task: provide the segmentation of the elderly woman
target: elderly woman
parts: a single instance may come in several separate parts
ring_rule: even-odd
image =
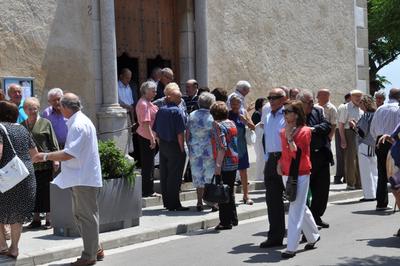
[[[17,258],[19,252],[18,245],[22,229],[22,224],[31,220],[32,216],[32,211],[35,204],[35,199],[36,183],[34,175],[34,171],[31,159],[38,153],[35,145],[29,133],[23,126],[16,124],[19,114],[18,108],[15,104],[4,101],[0,101],[0,122],[7,129],[11,143],[9,141],[3,129],[0,129],[0,168],[3,168],[14,156],[14,149],[18,156],[23,162],[29,171],[29,175],[25,179],[9,190],[0,194],[0,254],[6,255],[13,258]],[[11,244],[8,248],[5,237],[4,230],[4,224],[11,224]]]
[[[317,226],[311,212],[306,204],[307,195],[309,188],[311,168],[310,152],[311,134],[311,129],[305,125],[306,121],[306,116],[303,109],[303,105],[301,101],[290,101],[285,106],[284,110],[286,126],[280,132],[282,151],[281,157],[278,163],[277,169],[279,174],[285,179],[292,174],[291,170],[294,159],[297,160],[297,152],[300,150],[301,154],[297,162],[298,166],[297,173],[296,197],[294,201],[290,202],[288,217],[287,250],[282,253],[282,258],[291,258],[295,256],[299,243],[300,235],[302,230],[308,243],[305,247],[305,250],[313,249],[316,243],[320,238]]]
[[[361,183],[363,191],[363,198],[359,201],[374,201],[376,197],[377,182],[378,178],[377,167],[377,159],[375,153],[375,140],[370,133],[370,127],[376,108],[374,98],[369,95],[363,95],[360,104],[360,108],[365,112],[361,117],[357,123],[351,122],[350,126],[354,129],[358,136],[358,140],[359,144],[358,149],[358,155],[360,174]]]
[[[215,162],[215,167],[214,174],[217,178],[219,183],[221,178],[223,183],[228,185],[230,197],[228,203],[219,203],[219,215],[220,223],[214,228],[217,230],[227,230],[232,229],[232,226],[238,225],[238,219],[236,210],[234,190],[234,185],[239,159],[237,155],[237,129],[234,122],[228,119],[228,107],[224,102],[218,101],[211,106],[210,112],[215,122],[213,124],[211,142],[212,140],[213,151]]]
[[[237,141],[238,143],[238,149],[239,163],[238,168],[241,180],[243,191],[243,201],[245,204],[252,205],[253,201],[249,198],[247,169],[250,167],[247,147],[246,136],[246,126],[252,130],[256,129],[254,125],[245,109],[241,108],[241,100],[237,95],[232,95],[229,100],[231,109],[229,112],[228,118],[234,122],[236,126],[238,133]]]
[[[38,113],[40,106],[38,99],[33,97],[31,98],[27,98],[24,102],[24,110],[28,117],[22,124],[27,129],[36,145],[39,152],[46,152],[57,151],[59,148],[55,133],[49,120],[40,117]],[[48,230],[51,226],[50,215],[50,183],[53,178],[53,174],[59,169],[59,162],[55,162],[47,161],[49,162],[34,163],[34,167],[36,182],[36,197],[33,221],[30,223],[29,228],[41,228],[41,224],[40,213],[46,213],[46,220],[44,228]]]
[[[189,152],[189,156],[193,181],[193,185],[196,189],[197,195],[197,211],[203,211],[203,204],[202,200],[204,189],[204,183],[209,183],[213,175],[215,166],[215,162],[212,156],[211,136],[211,132],[213,120],[209,110],[211,106],[215,101],[215,96],[208,92],[204,92],[199,96],[198,103],[200,109],[192,112],[189,116],[187,127],[186,135]]]
[[[152,129],[158,109],[152,102],[157,92],[157,84],[152,81],[147,81],[142,84],[140,90],[142,96],[139,100],[136,106],[137,121],[139,125],[136,131],[139,138],[139,146],[142,166],[141,170],[142,180],[142,193],[143,197],[155,196],[159,195],[154,192],[154,159],[156,148],[156,143],[155,134]]]

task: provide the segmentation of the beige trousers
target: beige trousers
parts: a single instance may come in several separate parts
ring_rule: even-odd
[[[345,173],[346,181],[348,186],[361,188],[361,184],[359,168],[358,159],[358,145],[356,135],[354,131],[350,129],[345,129],[345,135],[347,146],[344,150],[344,159]]]

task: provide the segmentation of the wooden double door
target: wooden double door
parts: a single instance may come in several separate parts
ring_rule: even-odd
[[[158,67],[171,67],[174,71],[176,80],[179,80],[179,60],[178,62],[179,54],[178,48],[179,44],[176,8],[176,0],[115,0],[116,37],[118,70],[125,68],[129,68],[133,74],[132,80],[138,88],[139,84],[147,80],[153,68]]]

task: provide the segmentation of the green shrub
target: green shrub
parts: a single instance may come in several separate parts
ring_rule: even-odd
[[[103,179],[106,180],[119,178],[123,178],[127,179],[128,183],[133,187],[135,183],[136,174],[135,171],[135,163],[131,163],[125,156],[123,152],[119,149],[117,147],[114,141],[110,140],[106,141],[99,141],[99,150],[101,166],[102,174]]]

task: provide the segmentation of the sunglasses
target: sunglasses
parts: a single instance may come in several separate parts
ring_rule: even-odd
[[[279,96],[269,96],[266,98],[270,101],[273,100],[277,100],[283,97],[282,95],[277,95]]]
[[[290,110],[284,109],[283,112],[284,114],[295,113],[295,111],[294,110]]]

